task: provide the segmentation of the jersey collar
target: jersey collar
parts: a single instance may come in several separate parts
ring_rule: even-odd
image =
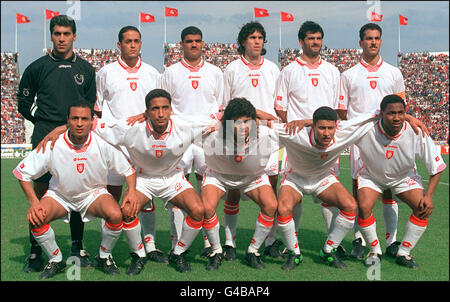
[[[301,59],[301,57],[298,57],[296,60],[296,62],[302,66],[305,66],[310,69],[316,69],[321,65],[322,61],[321,55],[320,57],[319,55],[319,59],[316,63],[312,64]]]
[[[397,135],[393,136],[393,137],[388,135],[385,131],[382,125],[382,120],[380,119],[377,123],[377,128],[380,133],[388,139],[390,140],[394,140],[394,141],[399,139],[399,137],[403,134],[407,127],[407,123],[408,122],[404,121],[402,129]]]
[[[130,67],[122,60],[120,56],[118,58],[118,64],[122,67],[129,73],[137,73],[137,72],[141,66],[142,62],[141,63],[141,58],[139,57],[138,61],[135,67]]]
[[[76,61],[76,57],[77,57],[75,53],[76,52],[73,52],[71,57],[67,59],[62,59],[57,57],[53,54],[53,50],[49,52],[48,53],[49,57],[53,60],[57,62],[66,61],[71,61],[69,62],[75,63]]]
[[[203,67],[204,63],[204,59],[202,57],[200,63],[196,66],[195,67],[186,62],[186,61],[183,56],[180,62],[182,66],[186,67],[190,72],[197,72]]]
[[[264,58],[265,57],[261,56],[261,60],[259,64],[255,65],[254,65],[247,60],[242,54],[240,57],[243,63],[251,70],[256,70],[261,68],[264,62]]]
[[[89,136],[86,142],[82,145],[73,144],[70,140],[68,134],[69,128],[64,134],[63,139],[64,137],[64,140],[69,147],[69,148],[73,150],[77,153],[81,153],[86,152],[86,151],[89,146],[91,142],[92,138],[91,132],[89,132]]]
[[[167,127],[163,134],[160,134],[154,131],[151,125],[151,123],[149,119],[146,121],[147,127],[150,132],[154,137],[154,138],[158,140],[162,140],[166,139],[167,135],[171,133],[173,126],[173,124],[172,119],[169,119],[169,122]]]
[[[370,72],[377,72],[378,70],[381,66],[383,62],[382,57],[381,59],[381,55],[376,65],[375,66],[369,65],[361,56],[360,64],[364,67]]]

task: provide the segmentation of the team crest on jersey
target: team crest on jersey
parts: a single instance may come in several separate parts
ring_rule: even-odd
[[[311,80],[312,82],[312,84],[315,88],[318,84],[318,78],[312,78]]]
[[[130,87],[132,91],[136,91],[137,87],[137,82],[130,82]]]
[[[386,157],[387,159],[391,159],[393,157],[394,153],[394,151],[392,150],[387,150],[386,153]]]
[[[251,82],[253,87],[257,87],[258,83],[259,83],[258,79],[252,79]]]
[[[234,160],[235,158],[235,162],[241,162],[242,160],[242,156],[235,156]]]
[[[192,87],[195,89],[197,89],[199,85],[199,81],[198,80],[194,80],[190,83],[192,83]]]
[[[76,168],[79,173],[83,173],[84,169],[84,163],[78,163],[77,165],[76,163]]]
[[[83,84],[84,80],[84,75],[82,74],[76,74],[75,76],[74,74],[74,79],[76,83],[76,84],[81,85]]]
[[[163,155],[163,150],[157,150],[155,151],[155,155],[157,158],[161,158]]]
[[[370,81],[370,86],[373,90],[374,89],[377,87],[377,81]]]

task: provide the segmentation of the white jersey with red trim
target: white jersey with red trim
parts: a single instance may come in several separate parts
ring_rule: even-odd
[[[311,119],[315,110],[322,106],[327,106],[335,109],[335,105],[338,99],[339,93],[340,74],[338,69],[333,65],[320,58],[318,62],[314,64],[308,63],[300,58],[298,58],[283,69],[277,82],[276,109],[279,110],[287,111],[287,121],[306,119]]]
[[[251,135],[248,142],[242,142],[242,148],[238,148],[235,152],[235,146],[233,137],[226,137],[224,141],[222,127],[210,134],[204,139],[203,148],[205,155],[205,159],[207,167],[218,173],[233,176],[241,176],[258,175],[264,172],[272,153],[279,150],[278,138],[272,130],[264,126],[258,126],[258,135]]]
[[[150,90],[160,87],[160,74],[155,68],[139,60],[135,67],[130,67],[119,57],[117,61],[103,67],[96,73],[96,85],[97,93],[96,110],[101,111],[103,116],[111,116],[116,119],[121,119],[142,113],[146,110],[145,101],[145,97]]]
[[[405,121],[401,132],[394,137],[391,137],[385,133],[380,119],[376,124],[365,136],[355,143],[359,147],[361,159],[364,163],[360,173],[367,173],[377,181],[382,184],[388,186],[407,176],[410,171],[415,169],[415,162],[417,158],[423,161],[429,174],[434,175],[444,170],[446,166],[431,137],[427,136],[423,137],[421,132],[417,135],[409,124]]]
[[[191,66],[183,59],[179,62],[172,65],[165,70],[161,78],[161,87],[170,93],[172,100],[171,104],[174,114],[185,114],[189,115],[205,113],[209,114],[218,112],[219,108],[222,104],[223,94],[223,73],[219,68],[207,62],[202,59],[200,63],[196,68]]]
[[[280,73],[278,66],[272,62],[262,57],[260,65],[251,65],[242,55],[240,58],[230,63],[226,68],[224,72],[224,82],[223,105],[224,109],[232,98],[244,97],[253,104],[255,108],[276,116],[275,109],[275,98],[276,94],[275,87],[277,79]]]
[[[55,191],[61,195],[67,200],[74,203],[80,202],[88,196],[95,190],[101,188],[106,187],[108,170],[111,170],[118,174],[126,177],[134,173],[134,170],[124,155],[120,150],[106,142],[94,133],[90,133],[87,141],[83,146],[73,144],[68,137],[68,129],[65,133],[61,134],[59,138],[55,143],[54,148],[50,149],[50,142],[47,144],[45,153],[33,151],[20,162],[13,172],[18,179],[25,181],[30,181],[38,178],[49,171],[53,176],[49,183],[49,188]]]
[[[398,94],[405,100],[405,89],[404,80],[400,70],[384,61],[380,58],[376,66],[370,66],[362,59],[358,64],[343,72],[341,76],[340,93],[337,108],[347,110],[347,119],[351,119],[361,114],[378,110],[383,97],[390,94]]]
[[[147,120],[143,123],[137,123],[132,126],[128,125],[126,120],[100,119],[96,120],[95,132],[108,142],[114,145],[121,145],[125,147],[137,172],[137,176],[147,176],[151,177],[168,175],[176,170],[178,164],[183,156],[183,154],[194,141],[201,138],[202,131],[206,130],[209,126],[213,126],[218,120],[215,114],[208,115],[182,116],[172,115],[169,121],[167,129],[162,135],[158,135],[153,129],[149,120]]]
[[[280,146],[285,146],[288,154],[286,171],[295,173],[299,175],[313,179],[319,179],[330,172],[342,152],[360,138],[371,129],[379,117],[374,114],[366,114],[355,119],[347,121],[337,121],[337,126],[335,135],[332,141],[327,147],[323,148],[316,144],[312,127],[305,127],[300,132],[295,135],[286,134],[283,124],[274,124],[274,130],[279,136]]]

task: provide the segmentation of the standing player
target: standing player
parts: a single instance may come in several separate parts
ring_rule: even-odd
[[[140,31],[134,26],[125,26],[119,32],[117,46],[120,50],[120,55],[117,61],[107,65],[100,69],[96,76],[97,95],[96,108],[100,117],[120,119],[124,119],[141,113],[145,111],[145,96],[149,91],[158,87],[160,74],[155,68],[141,61],[140,54],[142,44]],[[139,213],[139,215],[144,235],[144,244],[148,259],[153,261],[167,263],[167,259],[160,250],[156,249],[155,243],[156,227],[156,216],[154,204],[150,204]],[[119,203],[122,193],[122,186],[125,179],[121,176],[109,171],[107,189]],[[127,155],[126,147],[121,146],[122,151]]]
[[[230,63],[226,68],[224,72],[224,82],[223,105],[225,108],[229,101],[234,98],[243,97],[250,101],[256,109],[257,118],[261,120],[277,120],[275,109],[275,89],[276,81],[280,73],[277,65],[263,57],[266,52],[264,45],[266,42],[266,33],[264,28],[259,22],[249,22],[242,27],[238,35],[238,52],[242,57]],[[224,208],[225,226],[225,247],[224,256],[226,260],[231,260],[235,259],[235,252],[236,246],[235,239],[239,206],[240,194],[235,190],[229,192]],[[272,187],[275,193],[278,176],[278,150],[273,154],[267,165],[266,172],[269,176]],[[272,236],[266,241],[266,248],[267,252],[276,257],[280,255],[274,232],[271,232]]]
[[[359,44],[362,49],[362,57],[360,63],[342,73],[340,93],[338,105],[338,112],[341,119],[352,119],[364,113],[371,112],[378,109],[381,101],[383,97],[389,94],[398,94],[405,100],[405,87],[403,77],[399,69],[382,60],[380,53],[382,31],[381,27],[374,23],[368,23],[361,27],[359,34],[360,39]],[[383,215],[386,227],[386,254],[395,257],[400,242],[396,241],[398,214],[398,206],[392,197],[392,191],[388,190],[383,193],[382,203]],[[351,174],[353,181],[353,194],[356,198],[356,180],[357,174],[362,165],[359,155],[359,149],[355,146],[350,147],[350,162]],[[356,229],[357,225],[355,225],[355,239],[352,243],[353,249],[350,256],[360,259],[364,258],[365,243],[361,233]]]
[[[26,68],[19,84],[18,96],[18,110],[24,118],[32,122],[34,126],[31,142],[34,149],[45,136],[56,127],[66,123],[68,107],[81,97],[85,99],[91,104],[95,104],[95,70],[89,63],[74,54],[73,45],[77,38],[75,20],[65,15],[59,15],[50,20],[50,31],[53,48],[51,52],[35,61]],[[72,212],[70,223],[72,242],[71,256],[76,256],[80,258],[80,266],[90,266],[88,254],[83,248],[82,244],[84,225],[78,212]],[[42,250],[30,232],[29,236],[31,245],[30,255],[27,259],[27,264],[24,269],[25,272],[36,272],[41,270],[43,262]],[[51,173],[46,173],[32,182],[37,198],[41,199],[48,188]]]
[[[438,184],[442,171],[447,167],[430,137],[415,133],[405,121],[406,105],[401,97],[392,94],[384,97],[380,105],[382,118],[357,144],[360,149],[360,156],[364,163],[358,175],[358,224],[365,239],[370,245],[370,251],[366,260],[366,265],[371,265],[376,258],[381,259],[381,250],[376,231],[376,223],[372,211],[375,204],[382,191],[387,188],[392,188],[393,193],[409,206],[413,211],[406,225],[406,230],[401,244],[395,256],[397,264],[412,268],[418,267],[410,253],[426,229],[429,217],[433,209],[433,194]],[[417,174],[415,164],[416,158],[420,158],[425,164],[430,177],[426,193],[424,190],[421,177]]]
[[[333,65],[326,61],[324,61],[320,55],[324,34],[322,27],[318,24],[312,21],[306,21],[301,26],[298,32],[298,40],[302,49],[302,55],[282,70],[277,83],[277,87],[276,106],[277,112],[282,118],[284,122],[290,122],[294,120],[300,120],[311,119],[314,111],[321,106],[327,106],[333,108],[338,100],[340,75],[339,70]],[[330,231],[334,209],[325,203],[322,203],[321,209],[325,222],[327,232]],[[298,230],[302,211],[302,203],[298,203],[294,210],[293,217],[295,224],[296,230]],[[332,168],[334,175],[339,176],[339,158]],[[341,255],[345,254],[345,251],[341,245],[338,250]]]
[[[207,115],[217,113],[222,103],[223,95],[223,75],[221,70],[217,67],[207,62],[203,59],[202,54],[204,43],[201,29],[190,25],[182,30],[180,44],[183,50],[183,57],[181,61],[167,68],[162,75],[161,87],[170,93],[172,100],[172,109],[174,114],[182,116],[184,115],[203,114]],[[185,153],[180,163],[180,168],[184,170],[185,176],[188,180],[193,168],[197,181],[199,191],[206,167],[204,153],[201,147],[194,144],[192,144]],[[182,226],[183,219],[178,219],[184,215],[178,208],[173,208],[171,215],[174,216],[172,229],[172,249],[177,242]],[[210,250],[210,243],[205,239],[205,248],[201,255],[207,255]]]
[[[103,264],[102,268],[107,273],[114,274],[119,272],[111,255],[112,250],[122,230],[122,213],[116,201],[105,189],[107,181],[106,176],[109,169],[125,177],[128,188],[123,200],[123,206],[129,207],[136,204],[136,176],[135,172],[121,151],[107,143],[90,131],[93,117],[92,105],[82,101],[69,106],[67,119],[68,129],[56,143],[52,151],[38,153],[36,149],[20,162],[13,172],[17,178],[30,204],[27,216],[31,232],[36,240],[50,258],[39,279],[47,279],[64,270],[66,264],[61,252],[55,240],[55,233],[48,223],[59,218],[70,216],[74,210],[81,214],[83,221],[88,221],[95,217],[105,218],[106,222],[102,229],[102,239],[99,251],[99,260]],[[49,188],[42,198],[37,197],[30,181],[43,175],[48,172],[54,175],[50,181]]]

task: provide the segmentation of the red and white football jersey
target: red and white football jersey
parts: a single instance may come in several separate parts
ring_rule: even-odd
[[[405,100],[405,89],[404,80],[400,70],[384,61],[380,58],[376,66],[369,66],[363,59],[356,65],[341,74],[340,94],[336,109],[347,109],[347,119],[351,119],[361,114],[378,110],[383,97],[390,94],[399,94]]]
[[[48,172],[52,173],[52,177],[49,183],[49,188],[59,193],[67,200],[74,203],[80,202],[97,189],[106,187],[108,170],[111,170],[118,174],[127,177],[135,172],[124,155],[120,150],[106,142],[94,133],[91,132],[86,143],[81,146],[73,144],[68,138],[68,129],[65,133],[61,134],[59,138],[55,143],[52,151],[48,142],[45,153],[33,151],[18,164],[12,173],[19,179],[25,181],[30,181],[38,178]]]
[[[226,68],[224,72],[224,82],[223,107],[225,108],[231,99],[238,97],[244,97],[253,104],[255,108],[276,116],[275,109],[275,98],[276,94],[275,87],[277,79],[280,73],[278,66],[272,62],[262,57],[260,65],[251,65],[242,55],[240,58],[230,63]]]
[[[287,165],[285,170],[289,172],[291,171],[299,175],[313,179],[321,179],[324,175],[328,175],[342,152],[360,138],[372,128],[376,122],[378,116],[374,114],[366,114],[352,120],[346,121],[338,121],[334,138],[330,144],[325,148],[318,146],[315,141],[312,127],[305,127],[298,133],[294,135],[286,134],[282,124],[275,124],[273,129],[279,136],[280,146],[285,146],[287,151]]]
[[[389,186],[399,180],[406,177],[411,170],[415,169],[415,162],[417,158],[423,161],[429,174],[434,175],[444,170],[446,166],[431,137],[427,136],[423,137],[422,133],[416,134],[408,122],[404,122],[403,128],[399,134],[394,137],[390,137],[385,133],[380,119],[368,132],[365,136],[355,143],[359,148],[360,156],[364,164],[360,173],[367,173],[381,184]]]
[[[315,110],[322,106],[326,106],[334,108],[339,96],[339,88],[340,74],[338,69],[333,65],[320,58],[318,62],[314,64],[310,64],[299,58],[298,58],[283,69],[277,82],[276,108],[279,110],[287,111],[287,121],[306,119],[311,119]]]
[[[209,114],[218,112],[219,108],[222,104],[223,94],[223,73],[219,68],[203,60],[200,63],[196,68],[191,66],[183,59],[179,62],[172,65],[166,69],[162,75],[161,82],[161,87],[170,93],[172,100],[171,104],[174,114],[185,114],[189,115],[198,114]]]
[[[191,144],[197,139],[201,138],[202,131],[217,123],[217,115],[213,114],[209,115],[183,116],[176,115],[172,115],[167,128],[162,136],[157,135],[154,131],[149,120],[131,126],[127,124],[126,120],[103,119],[98,119],[94,131],[100,136],[108,142],[114,145],[121,145],[125,147],[137,172],[137,176],[160,176],[167,175],[174,172],[184,153]]]
[[[116,119],[121,119],[142,113],[146,110],[145,101],[145,97],[149,91],[160,87],[160,74],[155,68],[139,60],[135,67],[130,67],[119,57],[117,61],[103,67],[96,73],[96,84],[97,94],[96,109],[102,112],[102,116],[111,116]]]

